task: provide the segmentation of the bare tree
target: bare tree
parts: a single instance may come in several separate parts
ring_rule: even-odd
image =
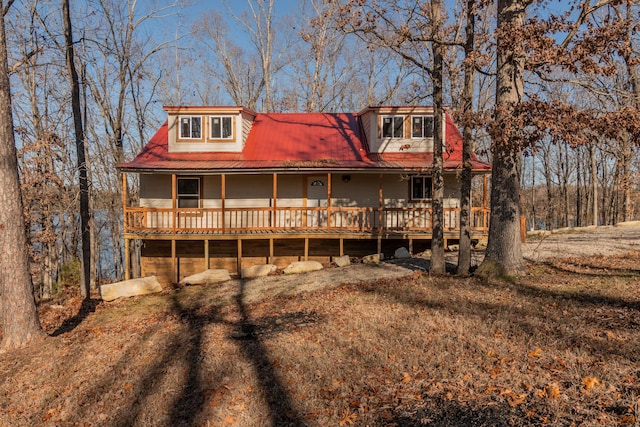
[[[247,8],[240,14],[235,14],[227,4],[226,14],[211,12],[196,22],[194,31],[201,43],[205,45],[218,62],[208,69],[223,85],[236,105],[242,105],[255,110],[274,111],[277,103],[276,96],[276,76],[289,61],[287,55],[294,38],[281,34],[287,30],[282,24],[276,32],[275,0],[247,0]],[[250,49],[244,48],[233,41],[238,36],[232,32],[227,24],[228,16],[235,21],[234,31],[241,30],[249,40]]]
[[[44,335],[38,321],[33,292],[33,287],[28,258],[26,233],[23,215],[23,207],[19,180],[13,121],[7,52],[7,43],[5,29],[5,19],[14,0],[0,1],[0,167],[0,232],[2,244],[2,272],[1,270],[3,336],[1,348],[5,350],[24,346],[34,338]]]
[[[443,138],[443,104],[442,85],[443,79],[442,62],[443,50],[445,46],[442,11],[442,4],[438,0],[416,4],[415,2],[378,2],[369,4],[354,0],[341,4],[334,4],[336,26],[346,33],[353,34],[368,43],[387,50],[413,66],[414,75],[422,78],[420,87],[421,91],[425,87],[424,81],[430,79],[433,86],[434,122],[434,159],[431,167],[433,176],[432,223],[432,246],[431,273],[440,274],[445,272],[444,251],[444,220],[443,199],[444,189],[442,152]],[[422,93],[421,99],[428,98],[427,94]]]
[[[462,112],[465,117],[463,132],[463,152],[461,182],[460,215],[459,253],[457,270],[457,274],[462,275],[469,274],[471,263],[471,195],[472,173],[471,157],[473,152],[473,128],[468,116],[473,110],[473,102],[475,71],[475,61],[473,57],[475,50],[475,18],[477,5],[475,0],[467,0],[465,14],[466,21],[464,51],[465,62],[464,67],[464,83],[462,93]]]
[[[86,299],[90,299],[91,271],[91,234],[90,225],[89,186],[86,157],[84,129],[81,109],[80,86],[74,58],[74,48],[73,33],[69,8],[69,0],[63,0],[62,7],[67,65],[69,82],[71,89],[71,98],[75,135],[76,150],[80,198],[79,215],[80,213],[82,278],[81,285],[81,294]]]

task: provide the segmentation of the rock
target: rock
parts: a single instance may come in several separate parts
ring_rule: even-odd
[[[303,273],[320,270],[324,267],[318,261],[300,261],[298,262],[294,262],[288,265],[284,270],[284,274],[296,274]]]
[[[458,244],[454,244],[452,245],[448,245],[447,250],[450,251],[454,252],[459,250],[459,246]]]
[[[344,255],[333,260],[335,261],[336,266],[340,267],[344,267],[350,265],[350,258],[348,255]]]
[[[112,301],[120,298],[161,292],[162,288],[155,276],[149,276],[151,277],[140,278],[123,281],[100,286],[100,292],[101,296],[104,301]]]
[[[266,264],[264,265],[256,265],[249,267],[241,269],[241,277],[247,279],[260,277],[268,275],[277,269],[276,265],[270,264]]]
[[[366,264],[369,264],[378,263],[384,259],[384,255],[383,253],[380,253],[376,254],[368,255],[362,258],[362,262]]]
[[[184,278],[178,283],[181,285],[194,285],[198,284],[203,285],[208,285],[226,281],[231,279],[228,270],[224,269],[210,269]]]
[[[394,254],[394,258],[398,259],[402,259],[411,258],[411,255],[408,250],[404,247],[401,247],[397,249]]]

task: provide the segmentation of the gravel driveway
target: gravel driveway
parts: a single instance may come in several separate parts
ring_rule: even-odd
[[[541,261],[556,258],[617,254],[632,251],[640,251],[640,221],[622,223],[612,226],[588,227],[558,230],[552,233],[540,233],[534,236],[530,233],[527,241],[523,246],[523,255],[526,259],[534,261]]]

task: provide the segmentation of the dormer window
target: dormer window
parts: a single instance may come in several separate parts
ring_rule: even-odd
[[[382,116],[382,138],[404,138],[404,116]]]
[[[210,138],[218,140],[221,139],[233,139],[233,118],[230,116],[210,116]]]
[[[180,124],[180,136],[179,134],[180,139],[202,139],[202,118],[198,116],[182,116],[179,118]]]
[[[433,138],[433,127],[434,121],[433,116],[412,116],[412,138]]]

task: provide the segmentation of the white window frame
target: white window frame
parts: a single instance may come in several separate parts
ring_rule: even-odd
[[[414,139],[418,139],[433,138],[434,128],[435,119],[433,115],[415,115],[411,117],[411,137]],[[414,119],[421,119],[422,123],[421,124],[421,128],[420,135],[416,136],[414,133]],[[426,135],[425,130],[425,119],[430,119],[431,123],[431,127],[430,131],[431,135]]]
[[[433,194],[433,181],[432,176],[418,175],[414,175],[416,176],[411,176],[409,189],[410,193],[410,201],[425,201],[432,200]],[[414,185],[416,185],[416,179],[422,179],[422,187],[420,191],[422,195],[421,197],[414,197]]]
[[[381,122],[381,133],[382,138],[400,139],[404,138],[405,116],[401,115],[383,115]],[[385,126],[385,119],[391,119],[392,126],[391,129],[391,135],[386,135],[384,130]],[[396,135],[396,120],[400,120],[402,124],[400,131],[400,135]]]
[[[203,124],[202,116],[178,116],[178,129],[179,139],[185,140],[186,139],[198,140],[202,140],[203,130],[202,124]],[[193,136],[193,119],[198,119],[200,123],[199,131],[199,136]],[[189,120],[189,135],[183,135],[183,120]]]
[[[209,136],[211,140],[230,140],[234,139],[234,132],[233,125],[234,123],[233,116],[225,115],[216,115],[214,116],[209,116]],[[224,124],[224,119],[228,119],[230,123],[229,126],[230,132],[229,136],[223,136]],[[213,136],[214,128],[214,122],[213,124],[214,119],[219,119],[221,123],[217,127],[220,132],[220,136]]]
[[[197,209],[201,207],[201,187],[202,183],[200,177],[187,176],[185,177],[177,177],[176,187],[176,206],[179,208],[186,208],[181,206],[180,205],[180,200],[194,200],[197,195],[197,207],[185,207],[188,208]],[[198,182],[197,190],[197,194],[193,193],[180,193],[180,180],[193,180]]]

